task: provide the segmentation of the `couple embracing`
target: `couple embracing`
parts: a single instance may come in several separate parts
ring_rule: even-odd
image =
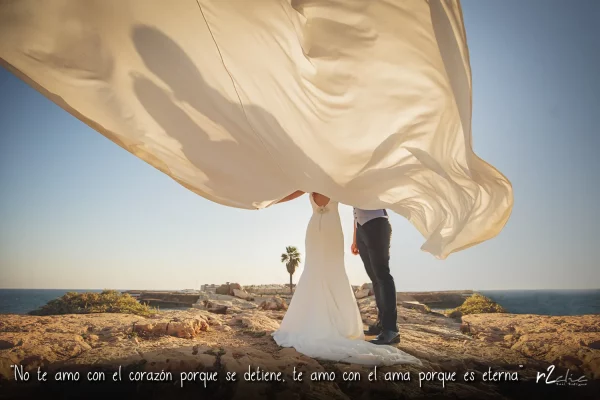
[[[369,327],[368,331],[363,331],[363,324],[353,291],[345,270],[344,255],[344,241],[341,222],[338,210],[338,203],[319,193],[309,193],[313,213],[308,225],[305,245],[306,251],[305,266],[288,309],[278,331],[272,334],[276,343],[283,347],[293,347],[299,352],[313,358],[358,364],[373,365],[420,364],[419,360],[391,345],[401,342],[397,326],[396,289],[389,268],[389,257],[391,229],[386,210],[368,210],[354,209],[354,238],[351,250],[354,255],[359,254],[365,266],[366,271],[373,284],[378,314],[377,323]],[[300,197],[304,192],[298,191],[282,199],[279,203]],[[365,335],[378,335],[372,341],[365,341]]]

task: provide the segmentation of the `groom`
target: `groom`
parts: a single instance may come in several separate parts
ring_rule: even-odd
[[[396,290],[394,281],[389,269],[391,228],[386,210],[382,209],[376,210],[365,210],[354,208],[354,238],[351,250],[354,255],[360,254],[367,273],[372,282],[378,313],[378,321],[367,330],[365,334],[378,336],[370,343],[381,344],[400,343],[400,338],[397,323]]]

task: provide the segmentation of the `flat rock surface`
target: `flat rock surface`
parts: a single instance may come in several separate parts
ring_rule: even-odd
[[[20,365],[34,377],[39,367],[51,375],[59,371],[80,371],[83,377],[90,369],[106,371],[107,381],[120,367],[122,376],[143,372],[170,372],[174,378],[168,382],[147,382],[126,394],[131,398],[165,398],[167,391],[176,391],[181,398],[198,398],[203,390],[212,398],[352,399],[445,398],[535,398],[538,394],[546,398],[593,398],[600,381],[600,316],[554,317],[532,315],[486,314],[463,316],[462,321],[450,319],[440,314],[398,306],[402,341],[398,347],[422,360],[423,366],[398,366],[377,368],[377,381],[368,380],[374,368],[316,360],[275,344],[270,334],[277,329],[285,311],[246,305],[239,299],[223,298],[232,305],[226,314],[215,314],[199,308],[177,311],[164,311],[151,318],[120,314],[103,314],[46,316],[0,315],[0,390],[6,398],[19,395],[27,397],[61,392],[68,385],[47,382],[39,384],[16,382],[13,365]],[[584,375],[588,382],[582,386],[535,383],[538,372],[546,372],[549,365],[555,365],[552,380],[569,371],[572,380]],[[358,300],[364,323],[372,323],[376,315],[372,296]],[[484,381],[483,374],[492,371],[518,375],[519,382],[503,383]],[[335,373],[334,381],[311,379],[311,373]],[[180,372],[198,372],[195,379],[181,383]],[[217,374],[218,380],[200,381],[200,372]],[[437,379],[419,382],[420,373],[437,373]],[[448,378],[455,371],[455,381],[438,379],[445,373]],[[294,373],[303,372],[303,380],[293,380]],[[465,381],[464,374],[472,374],[474,381]],[[361,380],[347,379],[356,372]],[[254,371],[254,381],[244,377]],[[99,390],[75,385],[80,390]],[[237,378],[228,382],[234,372]]]

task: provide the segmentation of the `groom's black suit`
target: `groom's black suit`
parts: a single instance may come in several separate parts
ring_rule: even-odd
[[[378,310],[378,322],[383,330],[398,332],[397,321],[396,290],[394,280],[390,273],[389,263],[390,257],[391,226],[387,217],[387,212],[383,211],[384,217],[377,217],[366,222],[362,225],[357,221],[356,239],[358,250],[365,267],[367,273],[372,282],[376,303]],[[357,212],[363,211],[355,209],[355,217]]]

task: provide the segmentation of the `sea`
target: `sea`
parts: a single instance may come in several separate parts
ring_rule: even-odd
[[[566,316],[596,314],[600,314],[600,289],[590,289],[588,290],[486,290],[477,292],[489,298],[504,307],[509,313],[520,314],[532,314],[558,316]]]
[[[600,314],[600,289],[590,290],[490,290],[476,291],[490,298],[505,308],[508,312],[518,314],[533,314],[558,316],[596,314]],[[99,292],[103,290],[67,289],[0,289],[0,314],[25,314],[46,304],[51,300],[60,297],[68,292]]]

